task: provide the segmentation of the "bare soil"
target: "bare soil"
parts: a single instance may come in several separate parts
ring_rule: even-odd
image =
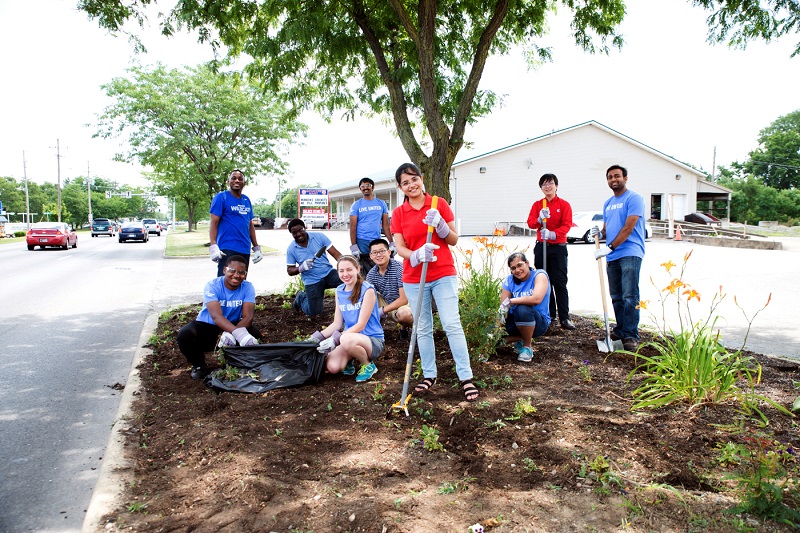
[[[604,335],[595,319],[575,317],[576,331],[552,327],[535,345],[536,357],[532,363],[519,363],[510,348],[503,347],[487,363],[472,363],[482,393],[477,403],[464,402],[444,337],[437,331],[440,382],[425,396],[412,396],[408,416],[389,409],[400,397],[408,346],[395,329],[387,328],[386,350],[378,362],[379,371],[371,381],[357,385],[352,376],[326,375],[318,385],[254,395],[215,392],[189,377],[189,369],[174,340],[178,329],[195,316],[199,306],[188,306],[161,317],[151,355],[139,366],[143,385],[134,405],[126,449],[134,465],[124,502],[108,518],[107,528],[138,531],[323,532],[466,532],[472,524],[482,523],[487,531],[518,532],[619,531],[792,531],[792,527],[729,512],[739,500],[735,482],[725,478],[737,467],[718,463],[719,447],[729,442],[744,444],[757,432],[800,448],[797,424],[789,417],[764,405],[770,424],[765,428],[733,404],[707,405],[692,410],[680,405],[648,412],[630,412],[631,393],[639,381],[627,379],[636,362],[630,354],[600,354],[595,341]],[[333,314],[330,302],[323,316],[312,319],[287,309],[283,296],[258,297],[257,325],[266,336],[261,342],[284,342],[325,327]],[[795,363],[753,355],[764,367],[758,392],[789,408],[799,392],[793,383],[800,380],[800,371]],[[443,451],[426,450],[421,432],[425,426],[437,430]],[[514,416],[516,401],[530,399],[537,412],[518,418]],[[210,366],[217,367],[213,354],[206,354]]]

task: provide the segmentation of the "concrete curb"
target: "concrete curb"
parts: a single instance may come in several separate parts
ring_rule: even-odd
[[[145,347],[157,326],[160,313],[151,313],[145,320],[133,359],[131,368],[104,454],[102,465],[86,513],[82,528],[82,533],[92,533],[105,531],[105,525],[102,521],[103,516],[112,511],[118,503],[132,474],[132,464],[125,454],[126,431],[130,428],[128,422],[134,397],[140,390],[140,377],[137,368],[144,357],[153,351]]]

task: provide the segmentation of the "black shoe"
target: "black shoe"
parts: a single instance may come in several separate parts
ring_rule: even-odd
[[[627,338],[623,340],[623,348],[627,351],[634,352],[638,350],[639,344],[638,340],[631,338]]]
[[[613,341],[617,341],[622,340],[622,336],[621,338],[619,335],[612,331],[610,335],[611,340]]]
[[[192,368],[191,373],[191,378],[195,380],[199,380],[204,378],[209,373],[207,367],[203,366],[197,366]]]
[[[560,324],[563,329],[571,330],[575,330],[576,326],[568,319],[564,320],[560,320]]]

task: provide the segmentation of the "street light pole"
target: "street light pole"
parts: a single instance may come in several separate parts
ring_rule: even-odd
[[[23,173],[25,185],[26,205],[26,212],[27,230],[30,230],[30,210],[29,199],[28,182],[27,177],[26,164],[25,151],[23,151]]]
[[[88,206],[88,213],[89,223],[91,224],[93,220],[92,208],[91,201],[91,182],[89,162],[87,160],[87,184]]]

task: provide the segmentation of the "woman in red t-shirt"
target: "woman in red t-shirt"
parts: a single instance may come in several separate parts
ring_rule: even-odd
[[[457,243],[458,235],[455,229],[453,213],[446,201],[439,199],[437,209],[431,209],[432,197],[425,192],[420,170],[412,163],[405,163],[398,168],[395,175],[398,187],[405,195],[405,201],[392,212],[391,231],[399,255],[404,258],[403,281],[404,289],[412,311],[416,314],[418,298],[423,297],[420,316],[414,316],[417,338],[424,378],[415,388],[415,393],[424,393],[434,385],[437,379],[431,299],[435,299],[440,319],[448,340],[466,401],[475,402],[479,395],[477,387],[473,383],[468,348],[460,319],[458,305],[458,282],[453,257],[449,247]],[[420,281],[422,266],[425,262],[429,263],[424,287],[420,295]],[[428,225],[435,228],[431,243],[426,244]]]

